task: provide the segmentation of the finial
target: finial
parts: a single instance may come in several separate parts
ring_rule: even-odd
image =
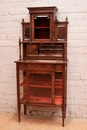
[[[22,19],[22,23],[24,23],[24,19]]]

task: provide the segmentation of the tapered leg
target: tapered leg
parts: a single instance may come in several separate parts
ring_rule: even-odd
[[[26,115],[26,105],[24,103],[24,115]]]
[[[64,124],[65,112],[62,111],[62,125],[64,128]]]
[[[18,108],[18,122],[20,122],[20,108]]]
[[[64,118],[66,118],[66,103],[65,106],[65,114]]]

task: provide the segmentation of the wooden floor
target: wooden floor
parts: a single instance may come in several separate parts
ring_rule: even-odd
[[[21,121],[22,122],[18,123],[17,118],[17,114],[7,113],[0,112],[0,130],[87,130],[87,119],[81,119],[67,118],[65,122],[65,127],[62,127],[61,124],[61,118],[55,117],[56,118],[52,117],[50,119],[50,117],[32,116],[28,116],[28,115],[26,116],[22,115],[21,117]]]

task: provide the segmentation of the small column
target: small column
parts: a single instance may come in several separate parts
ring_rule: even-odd
[[[19,36],[19,60],[21,60],[21,40]]]
[[[67,43],[64,43],[64,60],[67,60]]]

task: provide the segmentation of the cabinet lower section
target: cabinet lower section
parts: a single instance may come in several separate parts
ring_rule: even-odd
[[[62,108],[62,126],[64,126],[64,119],[66,115],[66,95],[67,81],[66,83],[67,75],[67,62],[61,61],[60,62],[55,60],[55,61],[37,60],[28,60],[30,61],[23,60],[25,61],[21,60],[20,61],[16,61],[16,65],[17,79],[17,94],[18,112],[18,119],[20,123],[20,110],[21,104],[24,104],[24,112],[26,115],[26,107],[27,105],[48,106],[57,106]]]

